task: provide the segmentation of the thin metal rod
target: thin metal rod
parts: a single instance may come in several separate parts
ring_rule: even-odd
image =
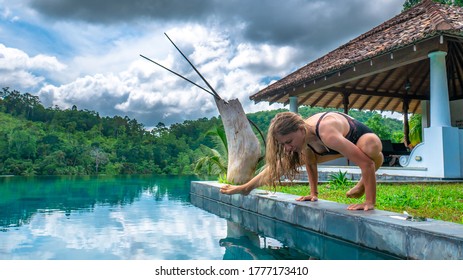
[[[170,72],[195,85],[200,88],[212,95],[219,100],[223,100],[214,89],[207,81],[197,69],[183,53],[169,37],[166,33],[164,33],[165,35],[168,39],[178,51],[185,59],[206,84],[210,89],[211,91],[208,90],[202,87],[190,80],[177,73],[146,57],[142,55],[139,55],[146,59],[152,62]],[[262,139],[264,146],[264,152],[265,150],[266,144],[266,140],[262,132],[258,126],[246,116],[247,119],[252,126],[254,126],[260,135]]]
[[[217,97],[212,92],[199,85],[187,78],[168,68],[160,64],[149,58],[145,56],[140,54],[141,57],[157,65],[170,72],[187,81],[205,91],[215,97]]]
[[[165,35],[168,39],[179,52],[187,61],[195,71],[201,78],[206,84],[209,88],[214,94],[214,96],[220,100],[222,100],[222,99],[214,89],[207,81],[197,69],[183,53],[169,37],[166,33],[164,33]]]

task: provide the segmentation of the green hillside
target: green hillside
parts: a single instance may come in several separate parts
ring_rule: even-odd
[[[207,133],[211,129],[222,125],[220,118],[190,120],[167,127],[161,122],[151,131],[147,131],[137,120],[118,116],[101,118],[97,112],[86,110],[80,110],[74,106],[72,109],[44,108],[38,97],[5,88],[0,101],[0,175],[81,175],[104,174],[193,174],[195,165],[198,159],[207,156],[209,151],[203,147],[215,148],[214,136]],[[370,126],[384,139],[392,139],[396,142],[402,138],[402,121],[382,117],[378,113],[351,111],[352,115]],[[265,135],[270,121],[281,109],[248,114],[249,119],[255,123]],[[300,107],[300,114],[305,117],[324,110],[320,108]]]

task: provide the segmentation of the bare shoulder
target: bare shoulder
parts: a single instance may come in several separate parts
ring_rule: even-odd
[[[342,136],[346,134],[348,130],[349,126],[349,125],[346,119],[342,115],[336,114],[328,114],[324,116],[322,120],[319,124],[319,132],[321,137],[329,135],[330,136],[335,136],[332,134],[339,134]]]
[[[315,126],[316,124],[323,114],[324,113],[318,113],[316,114],[315,114],[311,116],[306,119],[305,120],[306,123],[312,126]]]

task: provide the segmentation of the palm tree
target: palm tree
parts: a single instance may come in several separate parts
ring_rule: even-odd
[[[222,177],[226,176],[227,172],[228,158],[228,150],[227,141],[224,128],[222,126],[218,127],[214,127],[205,134],[211,136],[214,143],[215,148],[211,148],[204,145],[199,146],[205,155],[197,160],[194,170],[195,174],[200,174],[205,170],[207,175],[218,175]]]
[[[227,164],[224,160],[221,154],[215,149],[213,149],[204,145],[201,145],[201,148],[206,155],[198,159],[195,166],[194,171],[196,174],[200,174],[205,170],[207,175],[217,175],[222,176],[226,175],[227,171]]]
[[[205,170],[207,175],[219,175],[219,181],[228,182],[226,177],[228,169],[228,145],[225,130],[223,126],[214,127],[205,134],[211,136],[214,143],[214,148],[211,148],[204,145],[199,146],[205,155],[197,160],[194,170],[195,174],[201,174]],[[259,159],[255,173],[256,175],[263,170],[264,166],[264,158],[262,155]]]
[[[422,142],[422,118],[421,114],[415,114],[411,116],[410,121],[410,133],[409,131],[410,143],[411,147],[415,147],[418,144]]]

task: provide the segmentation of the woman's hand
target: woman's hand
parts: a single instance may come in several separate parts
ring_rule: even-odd
[[[227,185],[222,186],[220,190],[221,193],[230,195],[234,194],[238,194],[247,195],[251,192],[247,189],[245,185],[231,185],[227,184]]]

